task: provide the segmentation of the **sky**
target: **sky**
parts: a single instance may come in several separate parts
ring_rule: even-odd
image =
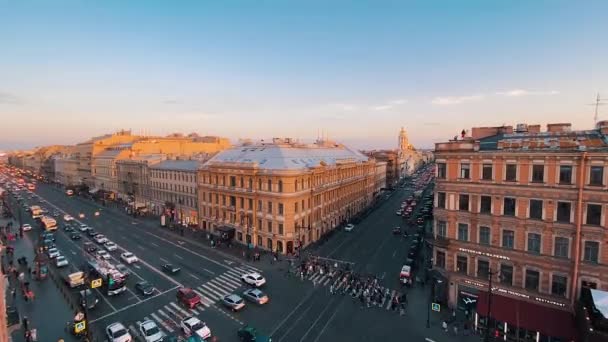
[[[429,1],[342,1],[338,0],[270,1],[134,1],[18,1],[0,0],[0,151],[52,144],[74,144],[91,137],[125,128],[137,133],[163,135],[175,132],[221,135],[232,139],[249,138],[290,137],[312,141],[322,132],[329,138],[359,148],[396,148],[399,129],[405,126],[412,144],[425,149],[475,126],[526,123],[571,122],[575,129],[593,129],[593,104],[597,93],[608,99],[608,1]],[[608,119],[608,105],[600,108],[600,118]]]

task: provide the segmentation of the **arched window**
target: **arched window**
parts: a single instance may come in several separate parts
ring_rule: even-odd
[[[267,181],[267,185],[268,191],[272,191],[272,181],[270,179]]]
[[[278,192],[283,192],[283,184],[282,180],[279,180],[278,183]]]

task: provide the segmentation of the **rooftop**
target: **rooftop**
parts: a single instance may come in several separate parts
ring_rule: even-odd
[[[169,170],[176,171],[195,171],[199,169],[201,165],[201,162],[197,160],[165,160],[151,167],[151,169]]]
[[[217,155],[210,159],[207,165],[211,165],[215,163],[230,163],[257,164],[258,167],[273,170],[293,170],[310,168],[322,165],[336,165],[342,163],[351,162],[360,163],[367,162],[370,158],[359,152],[339,144],[324,142],[317,142],[313,144],[302,144],[296,143],[288,139],[284,140],[279,140],[275,139],[272,143],[261,143],[234,147],[218,153]]]

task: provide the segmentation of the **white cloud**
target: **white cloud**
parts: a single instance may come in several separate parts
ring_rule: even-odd
[[[533,91],[521,89],[514,89],[502,92],[498,92],[495,94],[510,97],[530,96],[541,95],[554,95],[559,94],[559,91]]]
[[[369,109],[376,111],[381,111],[391,109],[396,106],[402,105],[408,102],[406,99],[396,99],[394,100],[388,101],[387,103],[379,105],[369,107]]]
[[[461,96],[454,96],[440,97],[436,97],[432,100],[432,104],[437,105],[452,105],[465,103],[467,102],[478,101],[484,98],[484,96],[480,94],[475,94],[477,95]]]
[[[389,102],[389,104],[394,105],[400,105],[404,104],[408,102],[408,100],[404,99],[395,99],[397,100],[393,100]]]
[[[369,108],[372,110],[377,111],[381,111],[390,109],[394,106],[388,105],[378,105],[380,106],[374,106]]]
[[[337,103],[330,106],[341,110],[348,111],[352,111],[358,109],[358,106],[352,104],[344,103]]]

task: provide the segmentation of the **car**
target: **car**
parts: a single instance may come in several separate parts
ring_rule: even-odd
[[[345,231],[349,232],[353,230],[355,226],[353,225],[355,224],[350,223],[348,224],[344,227],[344,231]]]
[[[48,257],[52,259],[58,257],[60,254],[59,250],[57,248],[53,247],[54,248],[49,248],[47,252],[48,253]]]
[[[245,274],[241,276],[241,280],[245,283],[252,286],[259,287],[265,284],[266,282],[265,278],[258,273],[253,272],[255,273],[251,273]]]
[[[64,221],[69,222],[74,220],[74,219],[71,215],[67,214],[66,213],[63,217]]]
[[[261,305],[266,304],[269,300],[268,296],[263,292],[260,290],[256,288],[250,288],[252,289],[248,289],[243,292],[243,297],[248,300],[259,305]]]
[[[195,335],[201,339],[205,340],[211,337],[211,332],[205,323],[201,321],[195,317],[185,317],[180,323],[180,327],[186,336],[190,336]]]
[[[68,265],[69,263],[66,257],[64,256],[61,255],[57,256],[55,261],[56,263],[56,267],[63,267]]]
[[[246,325],[245,326],[241,328],[237,331],[237,335],[240,341],[247,342],[270,342],[272,341],[270,337],[261,334],[253,327]]]
[[[126,277],[128,277],[131,273],[130,269],[128,268],[123,264],[119,263],[120,264],[116,264],[115,267],[118,271]]]
[[[85,290],[81,290],[79,293],[80,300],[80,304],[83,308],[86,307],[87,309],[91,309],[95,308],[99,301],[99,299],[90,288]]]
[[[239,296],[235,294],[230,294],[228,295],[227,295],[222,298],[222,302],[224,306],[230,309],[234,312],[238,311],[245,307],[245,303],[243,299]]]
[[[94,230],[93,228],[87,227],[86,231],[87,233],[87,235],[91,236],[89,237],[94,237],[99,234],[99,233]]]
[[[57,218],[61,216],[61,215],[58,211],[54,211],[52,214],[53,217]]]
[[[70,238],[73,240],[79,240],[81,239],[81,235],[79,233],[73,232],[74,233],[70,234]]]
[[[87,252],[91,253],[96,252],[98,248],[93,244],[90,242],[85,242],[84,244],[84,248]]]
[[[23,224],[22,227],[22,231],[24,232],[32,230],[32,226],[29,224]]]
[[[392,233],[395,234],[400,234],[401,232],[401,228],[397,226],[398,227],[394,227],[392,230]]]
[[[43,246],[44,250],[48,251],[49,249],[54,248],[56,247],[54,243],[51,239],[45,239],[43,242]]]
[[[113,323],[106,327],[106,333],[107,337],[110,342],[132,342],[133,339],[128,330],[122,323],[117,322]]]
[[[199,295],[194,292],[191,288],[181,288],[177,291],[176,296],[177,302],[191,309],[195,307],[201,303],[201,299]]]
[[[90,229],[92,229],[85,224],[81,224],[79,225],[79,229],[81,232],[85,232],[89,230]]]
[[[396,210],[396,215],[400,216],[404,213],[400,210],[398,210],[397,212]]]
[[[66,224],[65,226],[64,224],[64,228],[63,226],[65,232],[73,232],[74,230],[75,229],[71,226]]]
[[[111,241],[109,241],[105,243],[104,246],[105,247],[107,251],[113,251],[117,250],[118,246],[113,242]]]
[[[93,238],[95,242],[99,244],[103,244],[109,241],[108,240],[103,234],[98,234]]]
[[[145,296],[148,296],[153,294],[155,290],[154,286],[152,286],[149,282],[143,281],[136,283],[135,287],[138,292]]]
[[[163,332],[159,329],[155,322],[151,320],[147,320],[139,324],[139,331],[145,340],[147,342],[157,342],[162,341],[165,336]]]
[[[101,249],[96,252],[97,257],[100,257],[105,260],[111,259],[111,255],[106,251]]]
[[[131,264],[139,261],[138,259],[133,253],[129,252],[125,252],[121,254],[121,260],[127,263],[127,264]]]
[[[163,271],[170,274],[175,274],[179,272],[180,270],[180,268],[168,263],[167,264],[163,264],[162,267]]]
[[[54,242],[56,241],[55,235],[51,232],[43,232],[41,235],[41,239],[46,240],[50,240]]]

